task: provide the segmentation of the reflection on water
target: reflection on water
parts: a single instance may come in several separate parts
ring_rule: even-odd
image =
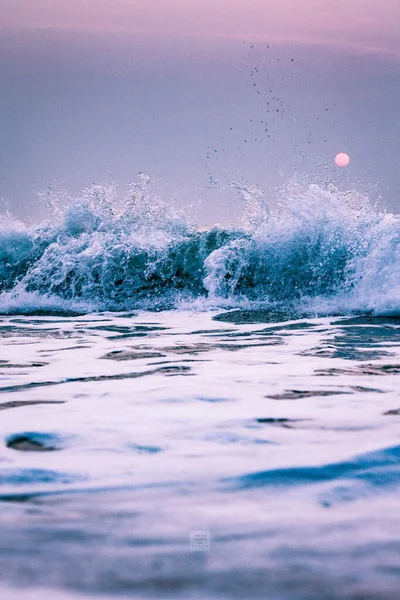
[[[0,329],[3,351],[0,364],[0,527],[1,597],[44,597],[67,599],[86,597],[214,599],[323,600],[397,600],[400,587],[400,521],[397,508],[400,484],[399,407],[399,320],[380,318],[329,318],[286,321],[284,316],[260,311],[234,311],[217,314],[177,312],[83,316],[54,315],[2,319]],[[209,544],[204,551],[191,547],[192,532]]]

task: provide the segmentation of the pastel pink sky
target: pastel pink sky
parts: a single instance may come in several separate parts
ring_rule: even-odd
[[[376,54],[400,59],[399,25],[400,21],[400,0],[1,0],[0,26],[15,29],[59,29],[67,31],[133,35],[137,38],[152,38],[161,42],[167,39],[194,38],[203,39],[217,39],[223,37],[237,39],[253,37],[255,41],[271,41],[284,43],[322,45],[338,51],[359,54]]]

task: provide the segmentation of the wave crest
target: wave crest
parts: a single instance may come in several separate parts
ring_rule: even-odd
[[[139,182],[129,185],[122,203],[118,201],[114,187],[93,186],[63,209],[53,204],[54,222],[29,228],[6,217],[0,224],[0,310],[4,313],[41,309],[45,306],[74,307],[82,311],[148,309],[171,307],[194,301],[197,306],[266,306],[277,303],[317,314],[336,312],[373,312],[377,314],[396,314],[400,309],[399,262],[400,242],[400,218],[374,210],[362,195],[352,192],[342,193],[314,185],[304,190],[293,186],[273,211],[261,191],[236,185],[243,199],[243,224],[239,227],[215,226],[207,230],[198,230],[182,213],[172,210],[152,192],[149,178],[141,174]]]

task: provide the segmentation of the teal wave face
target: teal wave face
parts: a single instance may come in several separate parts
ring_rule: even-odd
[[[304,194],[292,197],[274,213],[266,210],[264,201],[258,196],[246,194],[247,208],[251,214],[251,222],[237,228],[216,226],[200,232],[183,218],[136,186],[119,212],[96,191],[72,203],[59,217],[55,224],[46,223],[30,229],[10,221],[3,223],[0,232],[0,311],[18,312],[28,303],[33,311],[48,303],[76,303],[86,310],[128,310],[140,307],[149,309],[175,306],[184,301],[201,301],[239,306],[248,303],[312,304],[319,313],[344,310],[396,310],[400,306],[399,273],[400,223],[398,217],[377,213],[365,204],[354,206],[348,196],[313,186]]]

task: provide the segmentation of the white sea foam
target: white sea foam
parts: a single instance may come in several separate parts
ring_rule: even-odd
[[[81,197],[61,208],[52,196],[53,220],[31,228],[5,217],[0,224],[0,309],[3,313],[63,310],[82,312],[189,306],[207,308],[214,306],[264,307],[279,305],[288,314],[309,311],[313,314],[328,314],[334,312],[354,312],[397,315],[400,311],[400,218],[371,208],[365,197],[355,192],[340,192],[334,188],[323,189],[315,184],[304,189],[292,183],[274,211],[261,190],[236,186],[243,199],[242,225],[237,227],[216,226],[206,230],[198,230],[183,214],[168,207],[152,190],[149,178],[141,174],[138,182],[129,186],[122,201],[113,187],[94,186],[84,191]]]

